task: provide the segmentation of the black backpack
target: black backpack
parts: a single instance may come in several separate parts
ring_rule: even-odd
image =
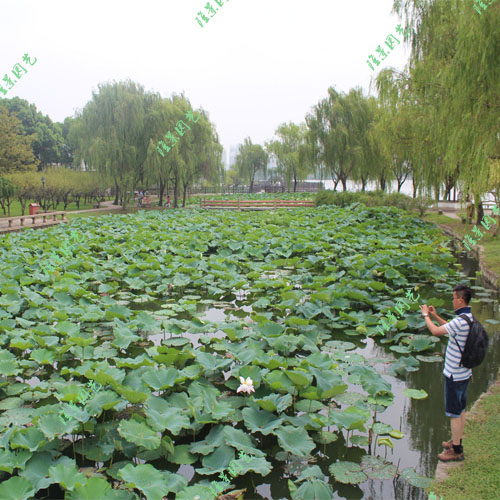
[[[476,320],[474,316],[472,316],[472,321],[465,315],[460,315],[459,317],[465,320],[470,328],[463,353],[455,336],[454,338],[462,356],[460,366],[467,368],[473,368],[481,364],[485,357],[489,341],[488,335],[481,323]]]

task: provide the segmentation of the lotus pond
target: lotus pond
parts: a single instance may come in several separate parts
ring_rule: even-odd
[[[464,278],[445,238],[431,226],[399,210],[354,205],[346,209],[328,207],[244,213],[176,210],[73,220],[70,225],[6,235],[0,239],[0,499],[51,498],[82,499],[213,500],[209,487],[235,461],[239,472],[226,492],[228,499],[424,498],[431,474],[428,459],[423,465],[412,444],[420,440],[423,457],[448,433],[444,414],[439,429],[429,421],[442,398],[442,341],[426,334],[416,301],[384,337],[377,330],[380,319],[410,288],[433,303],[442,317],[449,317],[451,288]],[[482,311],[473,310],[492,334],[498,328],[489,291],[477,286]],[[47,275],[43,263],[75,230],[82,236]],[[499,350],[497,341],[482,368],[484,386],[498,364]],[[82,405],[71,405],[90,380],[103,386]],[[252,379],[255,393],[237,393],[241,377]],[[430,438],[429,429],[445,433]],[[72,419],[59,418],[63,408]],[[237,459],[241,452],[251,460]]]

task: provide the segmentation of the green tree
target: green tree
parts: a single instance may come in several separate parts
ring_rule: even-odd
[[[239,146],[239,152],[235,162],[238,169],[240,179],[248,180],[250,186],[248,191],[252,192],[256,174],[259,171],[266,175],[267,165],[269,159],[268,155],[262,146],[252,144],[250,137],[244,139],[244,144]]]
[[[363,94],[361,89],[352,89],[348,95],[336,92],[333,88],[328,88],[328,98],[321,101],[313,108],[313,112],[307,115],[306,122],[309,130],[308,139],[312,158],[316,166],[324,165],[331,176],[334,183],[334,189],[340,181],[345,192],[347,189],[347,180],[353,176],[356,165],[363,161],[364,157],[363,148],[368,146],[368,136],[370,129],[370,116],[371,110],[367,99]]]
[[[78,163],[82,158],[86,163],[112,179],[116,191],[115,204],[120,200],[124,208],[131,198],[136,183],[142,174],[149,144],[149,138],[145,129],[145,119],[154,101],[146,95],[142,86],[130,81],[98,85],[98,93],[93,93],[92,99],[77,116],[75,123],[71,127],[69,133],[72,142],[77,144],[75,158]]]
[[[218,140],[214,125],[209,122],[207,115],[203,110],[193,111],[189,100],[183,94],[173,95],[171,99],[156,100],[152,106],[151,115],[148,119],[150,139],[145,167],[145,178],[150,182],[154,181],[159,184],[160,192],[160,206],[163,201],[164,190],[172,186],[174,197],[174,207],[178,207],[179,196],[182,190],[182,206],[186,205],[186,199],[189,188],[202,180],[220,183],[223,175],[222,154],[223,149]],[[160,148],[158,137],[170,150]]]
[[[2,207],[4,215],[10,216],[10,206],[13,200],[11,199],[16,195],[17,187],[10,179],[0,176],[0,206]]]
[[[21,131],[21,122],[4,107],[0,106],[0,176],[15,171],[27,171],[36,169],[39,162],[35,157],[31,148],[31,144],[35,136],[26,136]]]
[[[279,138],[266,144],[266,149],[275,158],[278,168],[278,173],[282,175],[287,185],[287,190],[290,191],[290,184],[293,179],[293,192],[296,192],[297,181],[305,179],[310,170],[307,165],[307,162],[310,157],[309,150],[306,141],[306,128],[304,124],[298,125],[291,122],[279,126],[274,134]]]
[[[23,135],[29,136],[33,136],[32,147],[35,156],[39,161],[39,170],[40,170],[51,164],[63,163],[65,159],[64,154],[64,142],[61,125],[53,122],[49,117],[39,112],[34,104],[29,104],[28,101],[16,97],[12,99],[6,99],[2,101],[2,105],[6,108],[21,121],[20,130]]]
[[[392,90],[397,96],[394,101],[399,113],[405,107],[411,107],[413,138],[410,153],[414,182],[426,190],[434,190],[436,199],[444,186],[445,197],[449,195],[454,185],[459,185],[464,193],[469,192],[478,203],[481,195],[489,190],[493,182],[489,161],[500,156],[500,144],[498,130],[500,111],[500,54],[498,50],[500,43],[500,9],[490,8],[481,16],[477,15],[473,2],[462,0],[446,0],[422,2],[418,0],[395,0],[393,9],[403,18],[411,33],[410,43],[412,49],[408,68],[405,72],[391,76],[379,75],[379,88],[383,97],[387,97]],[[393,84],[384,86],[391,79]]]

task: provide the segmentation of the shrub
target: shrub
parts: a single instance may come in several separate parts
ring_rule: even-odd
[[[391,206],[403,209],[407,211],[418,210],[422,210],[421,206],[422,202],[415,200],[410,197],[400,193],[394,193],[388,194],[382,191],[352,192],[337,192],[326,190],[318,192],[315,198],[315,202],[316,206],[325,205],[335,205],[343,207],[359,202],[371,207],[376,206]]]

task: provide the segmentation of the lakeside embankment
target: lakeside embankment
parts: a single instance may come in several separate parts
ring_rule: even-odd
[[[457,463],[439,463],[436,469],[435,480],[429,490],[433,492],[438,499],[449,500],[498,500],[500,488],[500,448],[498,444],[500,437],[500,370],[496,381],[480,397],[467,414],[466,426],[463,441],[467,451],[465,461]],[[471,250],[477,260],[484,279],[490,285],[498,290],[500,283],[500,242],[490,234],[485,237],[482,245],[477,245]],[[442,215],[433,214],[425,218],[435,223],[443,232],[453,238],[461,240],[464,234],[468,231],[468,227],[458,220]]]

